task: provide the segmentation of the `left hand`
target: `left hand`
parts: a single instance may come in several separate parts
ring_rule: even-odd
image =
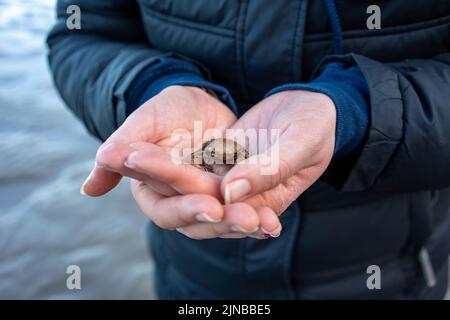
[[[250,160],[261,159],[261,154],[273,150],[274,145],[269,144],[265,150],[258,150],[257,154],[253,153],[254,146],[249,146],[252,156],[245,161],[234,166],[225,176],[221,183],[221,192],[227,204],[245,203],[254,208],[269,208],[279,215],[324,173],[332,158],[335,144],[336,110],[333,101],[324,94],[300,90],[281,92],[268,97],[256,105],[240,118],[231,128],[236,129],[267,129],[269,133],[271,129],[279,129],[279,150],[275,168],[272,174],[262,175],[265,166],[259,160],[255,163]],[[204,232],[202,225],[187,226],[179,230],[194,238]]]

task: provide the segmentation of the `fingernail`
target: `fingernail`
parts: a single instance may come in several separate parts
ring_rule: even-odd
[[[127,159],[124,164],[124,166],[131,168],[134,168],[135,166],[135,162],[136,162],[134,158],[136,158],[137,157],[139,152],[137,151],[135,151],[129,154]]]
[[[86,196],[87,196],[87,195],[84,190],[84,187],[85,183],[84,182],[79,191],[81,195]]]
[[[280,236],[280,233],[276,234],[277,233],[271,233],[265,230],[263,229],[265,228],[261,228],[261,230],[266,238],[266,239],[271,238],[276,238]]]
[[[94,166],[94,168],[90,173],[83,183],[79,191],[81,195],[88,196],[85,191],[85,186],[90,179],[92,175],[95,168]]]
[[[280,236],[280,234],[276,235],[269,233],[264,233],[264,237],[267,239],[274,238],[276,238]]]
[[[124,161],[124,166],[130,168],[134,168],[134,165],[129,163],[127,160],[125,163]]]
[[[206,213],[201,213],[197,215],[196,216],[196,220],[200,222],[206,222],[217,223],[221,221],[221,219],[215,219],[210,216]]]
[[[251,230],[247,230],[243,228],[242,227],[237,225],[234,225],[230,227],[231,231],[235,232],[246,233],[248,234],[256,232],[258,229],[258,227],[254,228],[256,229]]]
[[[239,179],[227,184],[225,187],[224,198],[225,204],[229,204],[237,200],[238,200],[246,195],[250,192],[251,188],[249,181],[246,179]]]

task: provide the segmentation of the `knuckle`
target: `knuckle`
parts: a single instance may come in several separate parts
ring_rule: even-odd
[[[111,167],[115,165],[115,159],[114,154],[118,146],[118,143],[108,143],[101,146],[100,146],[96,154],[96,162],[101,165],[108,167]]]

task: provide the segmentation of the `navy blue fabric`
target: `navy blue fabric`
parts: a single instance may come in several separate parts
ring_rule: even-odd
[[[164,89],[172,85],[185,85],[208,88],[214,91],[219,99],[224,103],[237,115],[237,107],[227,89],[204,79],[201,71],[192,63],[179,59],[164,57],[157,62],[146,69],[135,79],[130,88],[126,102],[127,114],[130,114],[146,101],[160,92]]]
[[[370,104],[369,89],[366,81],[360,69],[357,65],[351,65],[341,62],[329,63],[317,78],[308,83],[295,83],[285,84],[274,88],[266,95],[271,95],[275,93],[287,90],[307,90],[322,93],[328,95],[333,101],[335,105],[337,117],[336,128],[336,137],[334,155],[334,159],[343,159],[353,155],[355,151],[359,148],[367,133],[369,122],[369,108]]]

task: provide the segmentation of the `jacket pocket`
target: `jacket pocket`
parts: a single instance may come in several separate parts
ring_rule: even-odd
[[[239,7],[239,1],[216,0],[212,1],[208,0],[192,0],[188,1],[182,0],[169,0],[165,1],[155,0],[138,0],[141,7],[145,12],[163,21],[170,22],[176,24],[183,25],[188,28],[198,29],[202,31],[206,31],[210,30],[223,33],[232,32],[235,28],[237,15]]]
[[[192,2],[192,7],[196,10],[181,10],[185,6],[192,1],[181,1],[177,0],[164,1],[140,0],[140,9],[147,38],[152,47],[163,52],[172,52],[187,57],[204,65],[213,75],[213,81],[220,84],[229,83],[234,83],[237,72],[236,61],[236,34],[234,28],[228,28],[235,22],[230,22],[226,15],[235,12],[234,8],[228,9],[225,16],[221,5],[223,1],[214,1],[196,0]],[[235,5],[236,1],[229,1]],[[203,8],[203,3],[208,8]]]

